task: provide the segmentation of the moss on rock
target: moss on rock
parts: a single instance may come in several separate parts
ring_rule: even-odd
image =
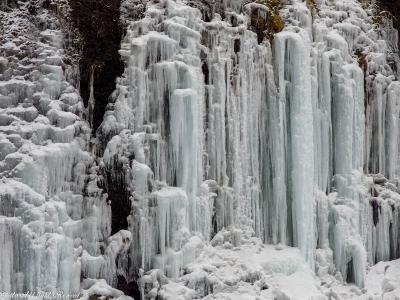
[[[275,34],[283,30],[285,25],[284,21],[280,15],[279,11],[281,4],[281,0],[258,0],[254,3],[260,4],[266,8],[254,7],[251,12],[251,24],[258,36],[258,40],[260,44],[265,38],[272,40]]]

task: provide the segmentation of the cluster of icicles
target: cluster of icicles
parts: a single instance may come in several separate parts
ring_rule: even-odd
[[[260,4],[221,0],[213,12],[196,0],[163,0],[156,3],[149,1],[143,19],[129,21],[120,52],[126,66],[98,133],[98,152],[102,152],[101,159],[89,153],[89,130],[78,113],[81,103],[75,89],[67,85],[61,67],[56,69],[61,75],[55,79],[55,68],[39,66],[44,75],[39,79],[56,90],[38,90],[38,72],[32,72],[31,81],[10,79],[0,85],[1,99],[16,107],[38,107],[33,123],[28,112],[20,113],[26,120],[10,117],[10,111],[1,110],[1,148],[8,150],[0,163],[1,175],[12,179],[2,179],[0,187],[0,264],[0,289],[8,291],[38,289],[61,289],[67,293],[76,293],[84,286],[90,286],[91,278],[105,278],[109,285],[117,286],[121,276],[128,283],[136,280],[152,269],[160,269],[170,278],[180,277],[184,266],[196,259],[198,244],[209,243],[223,228],[231,230],[235,239],[240,240],[240,232],[259,237],[266,243],[297,246],[311,267],[318,271],[317,253],[325,252],[332,257],[342,277],[363,287],[367,265],[400,257],[400,197],[398,193],[399,159],[400,83],[396,80],[397,52],[397,33],[389,24],[374,24],[372,16],[355,0],[315,0],[318,10],[311,11],[301,0],[289,0],[280,11],[286,28],[261,44],[251,25],[251,18],[264,21],[268,16],[267,8]],[[99,187],[111,190],[123,189],[117,196],[127,194],[127,229],[119,231],[112,227],[112,206],[126,205],[113,194],[106,195]],[[41,55],[55,64],[61,64],[45,51]],[[125,10],[134,1],[125,1]],[[46,60],[34,58],[36,64]]]
[[[103,161],[111,169],[116,160],[127,160],[126,184],[132,192],[132,211],[129,222],[130,231],[137,236],[131,250],[133,269],[161,268],[171,277],[178,277],[180,268],[192,259],[193,253],[189,240],[193,234],[207,241],[222,228],[237,227],[251,232],[268,243],[279,243],[298,246],[311,267],[315,266],[315,249],[332,249],[336,266],[344,278],[363,286],[366,266],[380,260],[387,260],[399,256],[399,204],[388,191],[385,197],[378,194],[373,179],[363,173],[379,173],[387,177],[381,181],[395,191],[398,174],[400,85],[388,63],[387,52],[396,45],[397,32],[373,24],[370,17],[357,1],[318,1],[319,10],[313,14],[303,1],[292,1],[281,12],[286,22],[285,30],[276,34],[271,42],[258,43],[256,34],[248,29],[248,20],[255,14],[259,17],[267,17],[266,7],[251,3],[241,6],[234,1],[225,4],[226,18],[203,22],[201,11],[177,1],[165,1],[148,7],[145,18],[130,24],[120,52],[126,63],[125,73],[118,83],[117,100],[106,114],[102,129],[104,135],[119,133],[108,144]],[[360,62],[361,56],[368,62],[364,67]]]

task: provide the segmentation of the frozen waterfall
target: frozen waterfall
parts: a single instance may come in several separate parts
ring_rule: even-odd
[[[241,7],[225,4],[229,17],[203,22],[201,11],[178,1],[165,1],[159,4],[150,4],[145,18],[130,23],[120,52],[126,64],[126,71],[119,80],[115,104],[103,124],[103,128],[128,129],[131,136],[143,131],[140,146],[130,149],[125,156],[138,157],[148,166],[153,183],[149,189],[134,193],[133,206],[144,219],[130,229],[138,232],[143,245],[133,249],[148,257],[161,253],[167,260],[181,252],[186,242],[180,231],[197,233],[206,241],[223,228],[240,228],[262,238],[269,243],[280,243],[299,247],[312,269],[315,263],[316,248],[332,248],[334,261],[344,277],[363,286],[366,264],[397,257],[397,250],[388,254],[391,243],[397,249],[398,239],[397,218],[392,214],[389,222],[380,216],[389,201],[397,215],[398,205],[396,200],[383,199],[376,191],[373,179],[362,173],[382,174],[394,184],[398,165],[399,121],[396,73],[386,62],[387,49],[397,49],[395,41],[384,42],[360,4],[355,1],[335,1],[331,4],[319,1],[319,14],[314,16],[304,2],[294,0],[280,11],[288,25],[270,41],[258,42],[256,34],[247,29],[246,17],[266,15],[267,6],[249,3]],[[151,214],[153,193],[162,194],[166,185],[180,187],[187,196],[188,206],[181,204],[182,210],[170,211],[170,219],[188,220],[177,232],[171,222],[165,230],[173,240],[179,240],[167,255],[164,249],[173,242],[162,239],[149,249],[146,245],[156,241],[145,240],[164,222],[161,215]],[[356,54],[361,48],[369,63],[364,70]],[[380,241],[383,235],[372,233],[381,226],[385,227],[387,242]],[[385,256],[375,254],[385,244]],[[377,208],[369,203],[376,203],[380,215],[374,218]],[[138,263],[144,270],[151,265]],[[158,186],[163,188],[155,193],[152,189]]]
[[[231,291],[236,286],[257,290],[257,296],[217,299],[298,299],[284,291],[284,275],[298,283],[318,277],[326,286],[305,288],[311,299],[328,299],[334,294],[332,282],[356,284],[361,294],[370,281],[366,270],[380,270],[379,263],[400,258],[400,99],[398,34],[389,18],[376,18],[376,6],[355,0],[280,0],[278,16],[286,26],[271,36],[259,29],[272,21],[272,1],[126,0],[121,3],[121,22],[127,26],[119,52],[125,68],[107,105],[103,121],[95,134],[90,131],[93,123],[95,66],[91,69],[89,108],[85,108],[76,85],[77,71],[65,63],[64,36],[55,17],[46,10],[52,23],[30,21],[28,5],[19,10],[11,8],[7,16],[27,20],[16,25],[23,34],[15,38],[12,23],[4,22],[4,41],[0,48],[0,292],[61,292],[67,295],[78,295],[80,300],[103,296],[121,300],[132,299],[122,294],[132,290],[143,299],[206,299],[209,294]],[[27,25],[35,34],[23,30]],[[382,289],[395,293],[390,286]],[[28,46],[36,51],[24,52]]]

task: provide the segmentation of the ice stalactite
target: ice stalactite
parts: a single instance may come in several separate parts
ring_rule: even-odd
[[[19,239],[19,233],[22,226],[22,222],[16,218],[3,218],[3,216],[0,220],[1,235],[0,240],[2,246],[0,251],[1,259],[1,279],[0,283],[2,291],[9,292],[13,291],[13,282],[18,279],[18,275],[19,263],[18,256],[14,256],[13,253],[19,251],[18,247],[18,243],[14,242]]]
[[[89,90],[88,109],[89,119],[89,123],[92,128],[93,126],[93,117],[95,105],[94,90],[94,79],[96,66],[92,66],[90,71]]]
[[[286,196],[287,206],[292,223],[288,231],[292,233],[291,237],[293,244],[299,247],[309,262],[313,265],[315,247],[314,218],[315,213],[313,192],[314,188],[314,158],[313,147],[309,146],[313,144],[313,109],[311,92],[310,51],[307,32],[298,33],[284,32],[276,35],[274,43],[274,50],[276,62],[277,78],[277,84],[279,92],[279,104],[284,107],[282,118],[286,130],[279,140],[286,140],[284,147],[288,151],[280,154],[286,156],[287,180],[287,187]],[[282,195],[279,199],[285,199]]]
[[[399,87],[397,82],[393,82],[389,79],[381,75],[374,78],[370,78],[368,82],[370,87],[367,97],[371,103],[367,110],[368,123],[367,140],[367,167],[370,172],[375,173],[380,173],[391,179],[396,178],[397,173],[396,166],[398,165],[397,144],[398,137],[397,133],[398,127],[397,119],[399,102],[397,95]]]
[[[386,111],[386,120],[385,124],[388,132],[385,132],[386,144],[386,165],[385,176],[390,179],[394,179],[398,173],[399,157],[398,158],[399,148],[398,140],[399,134],[399,126],[398,117],[400,113],[400,102],[398,96],[400,93],[400,84],[397,82],[390,84],[388,88],[388,95]]]
[[[200,117],[198,106],[199,101],[194,90],[190,89],[176,89],[171,96],[169,111],[170,115],[174,116],[171,120],[170,125],[173,161],[174,161],[176,182],[177,186],[183,187],[187,193],[190,200],[188,210],[188,216],[190,220],[196,220],[196,198],[200,182],[197,178],[202,178],[201,162],[202,142],[200,132],[202,126],[199,126]],[[196,224],[190,223],[188,227],[196,230],[203,231]]]

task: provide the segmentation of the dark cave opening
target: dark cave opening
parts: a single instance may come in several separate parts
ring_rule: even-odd
[[[95,132],[103,120],[103,116],[111,94],[115,90],[116,78],[122,74],[124,69],[123,63],[118,52],[123,34],[123,28],[119,20],[120,16],[120,0],[70,0],[70,5],[72,9],[72,18],[75,25],[78,29],[82,40],[81,58],[79,63],[80,77],[80,92],[86,108],[88,107],[91,94],[91,77],[93,71],[93,89],[94,107],[89,107],[92,132]]]
[[[139,287],[136,281],[127,282],[127,280],[122,276],[118,276],[117,279],[118,281],[117,288],[122,291],[126,295],[133,297],[133,299],[142,299]]]
[[[354,270],[353,259],[351,259],[347,264],[347,275],[346,282],[349,283],[355,283],[355,277]]]
[[[373,218],[374,226],[376,226],[378,224],[379,220],[379,209],[380,209],[378,201],[376,199],[372,199],[370,202],[371,207],[372,205],[373,213]]]
[[[124,168],[123,164],[115,160],[114,165],[111,169],[103,170],[103,176],[105,180],[104,185],[100,187],[106,191],[108,195],[108,199],[111,204],[111,233],[112,235],[116,233],[121,230],[128,230],[128,224],[127,217],[130,215],[131,211],[130,193],[126,186]]]

